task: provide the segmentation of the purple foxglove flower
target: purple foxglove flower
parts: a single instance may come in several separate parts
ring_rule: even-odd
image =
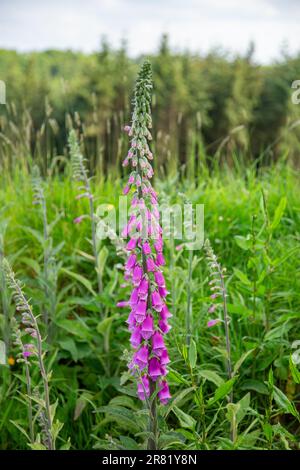
[[[131,311],[126,322],[128,324],[128,328],[131,332],[133,330],[136,325],[136,322],[135,315],[134,311]]]
[[[129,251],[131,251],[135,249],[137,244],[137,239],[135,238],[131,238],[128,243],[127,242],[126,249]]]
[[[145,340],[149,340],[150,339],[154,332],[154,325],[153,318],[151,315],[147,315],[141,326],[141,335]]]
[[[148,369],[148,373],[150,377],[153,381],[156,381],[160,376],[161,378],[162,374],[160,363],[156,357],[150,359]]]
[[[145,278],[143,278],[138,288],[138,294],[140,299],[146,300],[148,296],[149,286],[149,281]]]
[[[160,359],[161,365],[164,366],[171,362],[170,361],[167,350],[168,349],[164,349],[161,354]]]
[[[162,253],[158,253],[156,257],[156,263],[158,266],[162,266],[165,265],[165,261],[164,257]]]
[[[215,304],[214,304],[210,306],[208,310],[208,313],[213,313],[216,309],[217,305]]]
[[[160,313],[160,317],[162,320],[166,320],[171,317],[172,317],[172,315],[169,311],[167,306],[165,304],[162,308],[161,312]]]
[[[209,328],[214,326],[220,322],[220,319],[211,319],[213,320],[209,320],[207,323],[207,327]]]
[[[129,302],[127,301],[121,301],[117,303],[117,307],[120,308],[128,307],[129,306]]]
[[[131,188],[127,185],[126,185],[123,190],[123,194],[126,195],[129,193],[130,189]]]
[[[143,269],[138,265],[136,265],[133,271],[133,276],[132,278],[134,286],[138,286],[140,284],[142,277],[143,273]]]
[[[159,214],[160,216],[159,211],[158,209],[155,205],[152,210],[152,212],[153,216],[157,219],[159,219]]]
[[[159,223],[160,214],[156,192],[152,187],[150,179],[154,174],[150,161],[153,157],[149,147],[151,120],[151,116],[145,115],[145,110],[150,109],[150,95],[151,87],[150,68],[148,64],[144,64],[135,91],[135,107],[132,119],[132,126],[125,128],[131,138],[131,146],[123,164],[131,163],[132,168],[123,194],[132,193],[131,207],[135,209],[121,235],[129,239],[126,247],[131,253],[125,265],[124,278],[131,282],[133,288],[129,302],[131,309],[127,322],[131,335],[130,342],[136,351],[129,366],[134,374],[137,367],[144,372],[142,377],[138,378],[137,394],[141,400],[145,400],[150,395],[151,383],[167,375],[166,365],[170,362],[164,342],[163,336],[170,328],[167,321],[171,315],[165,304],[165,298],[168,294],[164,277],[159,268],[165,264],[163,249],[162,228]],[[170,394],[165,380],[159,380],[159,390],[161,403],[167,403]],[[119,306],[123,305],[122,301]]]
[[[23,351],[22,355],[24,355],[22,356],[26,358],[29,357],[34,353],[31,351]]]
[[[146,315],[147,302],[144,300],[139,300],[135,311],[135,317],[138,322],[143,321]]]
[[[145,255],[147,255],[151,254],[151,248],[149,243],[147,242],[145,242],[142,246],[143,251]]]
[[[123,238],[127,238],[129,234],[129,228],[128,223],[122,230],[121,235]]]
[[[134,174],[131,174],[128,180],[128,184],[133,184],[135,179]]]
[[[80,216],[79,216],[73,219],[73,223],[76,224],[80,224],[84,218],[84,216],[82,215]]]
[[[184,245],[183,244],[179,244],[181,245],[178,245],[175,247],[176,251],[181,251],[183,249]]]
[[[133,363],[138,366],[140,370],[143,370],[148,364],[148,359],[149,355],[147,346],[145,345],[144,345],[136,352],[133,359]]]
[[[167,322],[166,320],[159,320],[158,325],[161,330],[163,333],[164,334],[168,333],[170,331],[171,327]]]
[[[155,292],[152,292],[151,297],[152,302],[152,306],[156,311],[160,312],[162,309],[164,305],[162,299],[157,291],[153,291]]]
[[[138,387],[137,390],[138,396],[140,399],[141,400],[145,400],[147,396],[148,398],[150,395],[150,390],[149,379],[147,375],[143,375],[141,379],[141,382],[138,383]],[[146,397],[145,395],[146,393]]]
[[[138,288],[134,288],[131,294],[130,300],[129,303],[131,307],[133,307],[137,305],[138,301]]]
[[[124,126],[124,131],[127,133],[129,133],[131,129],[132,128],[128,125]]]
[[[157,330],[153,335],[152,338],[152,350],[155,355],[160,356],[165,348],[166,350],[165,345],[163,337]]]
[[[152,258],[147,258],[147,259],[146,263],[148,272],[152,272],[156,270],[156,267],[154,262]]]
[[[158,290],[161,297],[164,298],[167,296],[168,292],[166,288],[164,287],[159,287]]]
[[[156,271],[154,274],[155,281],[158,286],[161,287],[165,287],[165,280],[163,275],[160,271]]]
[[[137,258],[136,254],[132,253],[129,257],[125,265],[125,268],[128,270],[130,270],[135,266]]]
[[[162,381],[159,385],[160,391],[158,392],[158,396],[162,404],[167,404],[169,400],[171,397],[169,389],[169,387],[166,381]]]
[[[141,344],[142,340],[141,332],[141,328],[140,326],[136,326],[132,331],[132,333],[130,339],[131,344],[133,348],[137,348]]]

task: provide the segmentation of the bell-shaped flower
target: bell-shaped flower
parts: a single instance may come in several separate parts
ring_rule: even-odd
[[[160,391],[159,389],[158,396],[162,404],[167,404],[171,397],[169,389],[169,387],[166,381],[164,379],[159,385]]]
[[[148,356],[149,358],[148,347],[145,345],[144,345],[136,352],[133,358],[133,364],[138,366],[140,370],[142,370],[147,367],[148,363]]]
[[[166,349],[163,337],[157,330],[153,335],[152,338],[152,350],[155,355],[160,356],[165,349]]]
[[[161,368],[159,360],[156,358],[154,357],[150,359],[148,369],[148,373],[152,381],[156,381],[158,378],[162,376]]]
[[[151,315],[147,315],[141,326],[141,335],[145,340],[149,340],[153,334],[154,332],[154,323],[153,318]]]
[[[153,308],[157,311],[160,312],[162,309],[164,305],[163,301],[161,297],[157,291],[153,291],[151,295],[151,299]]]
[[[137,390],[138,398],[139,396],[140,400],[145,400],[147,396],[148,398],[150,395],[150,390],[149,379],[147,375],[143,375],[141,379],[141,382],[138,383]]]

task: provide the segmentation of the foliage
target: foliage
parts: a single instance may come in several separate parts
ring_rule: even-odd
[[[298,176],[291,167],[280,161],[263,172],[241,166],[235,170],[217,169],[210,175],[207,166],[193,178],[181,178],[177,175],[155,181],[161,199],[168,198],[172,204],[180,201],[183,192],[192,203],[205,203],[205,231],[221,264],[227,270],[225,281],[228,294],[228,313],[230,317],[232,378],[227,378],[224,327],[221,322],[208,329],[210,298],[210,274],[203,251],[175,250],[180,240],[166,241],[166,283],[176,303],[168,344],[171,363],[169,378],[172,399],[168,405],[159,407],[160,449],[297,449],[299,445],[299,367],[293,344],[299,337],[300,278],[299,273],[299,233],[300,229]],[[55,415],[60,427],[56,447],[80,449],[100,448],[135,449],[144,447],[148,436],[146,410],[136,396],[132,380],[127,371],[124,348],[129,339],[125,324],[126,314],[116,307],[116,302],[124,299],[124,291],[121,287],[123,273],[113,244],[109,239],[101,242],[107,253],[102,259],[102,292],[97,294],[97,282],[90,242],[91,230],[89,219],[74,225],[73,218],[89,210],[88,198],[76,199],[78,192],[76,185],[70,178],[70,169],[67,164],[64,174],[49,176],[43,183],[49,224],[56,221],[51,227],[52,251],[56,246],[57,272],[56,289],[51,320],[54,326],[50,340],[43,341],[48,354],[44,357],[46,371],[52,370],[50,380],[50,404],[58,402]],[[42,338],[47,333],[42,320],[43,310],[48,301],[41,279],[44,264],[43,221],[38,208],[32,206],[33,192],[31,179],[25,172],[16,170],[12,173],[2,172],[0,189],[1,215],[1,253],[7,257],[24,286],[24,291],[38,317]],[[0,448],[5,449],[27,448],[28,424],[26,402],[26,386],[22,364],[16,361],[19,350],[11,342],[7,347],[6,364],[0,365]],[[95,205],[103,203],[117,205],[117,197],[124,183],[110,175],[105,181],[101,174],[90,182]],[[18,315],[9,299],[7,286],[1,282],[0,331],[7,331],[7,318]],[[191,342],[186,344],[186,315],[187,301],[191,302]],[[34,384],[39,382],[38,372],[32,369]],[[229,432],[234,424],[233,441]],[[188,278],[190,283],[189,295],[186,288]],[[233,401],[227,401],[232,392]]]

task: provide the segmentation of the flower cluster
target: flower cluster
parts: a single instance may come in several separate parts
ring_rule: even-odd
[[[159,215],[157,195],[152,186],[150,180],[154,174],[150,162],[153,158],[148,142],[151,138],[150,128],[152,127],[151,112],[151,100],[152,80],[151,67],[149,63],[145,61],[139,73],[135,88],[134,107],[131,126],[126,126],[125,130],[131,138],[131,145],[128,153],[124,161],[123,166],[131,164],[132,170],[124,190],[124,194],[132,193],[130,216],[128,223],[121,234],[129,238],[126,248],[129,254],[125,267],[125,279],[132,283],[132,291],[129,301],[117,303],[119,307],[128,306],[132,309],[126,322],[131,333],[130,342],[135,351],[128,368],[138,377],[138,395],[141,400],[148,398],[158,386],[158,396],[162,404],[167,403],[170,397],[169,387],[166,380],[167,370],[167,365],[170,361],[164,339],[164,335],[170,330],[168,319],[172,316],[165,303],[168,294],[162,270],[164,264],[162,230],[159,224]]]
[[[76,200],[86,198],[91,201],[93,200],[93,195],[91,191],[90,180],[86,166],[86,160],[81,153],[80,146],[77,139],[76,130],[72,129],[69,134],[68,142],[70,150],[72,171],[73,178],[81,184],[78,189],[79,189],[80,193],[76,195]],[[83,219],[87,217],[86,215],[80,215],[73,220],[74,224],[80,224]]]
[[[221,267],[208,239],[207,241],[206,239],[204,247],[210,273],[210,277],[209,286],[211,293],[210,297],[213,301],[208,310],[208,314],[213,314],[218,308],[222,306],[221,302],[222,300],[222,296],[225,295],[226,297],[226,292],[223,292],[223,282],[225,270],[226,269]],[[216,318],[208,320],[207,327],[212,327],[221,322],[221,318]]]

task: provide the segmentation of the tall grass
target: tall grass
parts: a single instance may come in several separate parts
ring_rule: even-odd
[[[231,331],[232,380],[228,382],[226,368],[226,343],[222,323],[207,329],[210,304],[209,273],[203,251],[194,252],[188,293],[186,286],[190,264],[188,250],[177,251],[167,244],[166,282],[175,290],[176,314],[173,318],[169,342],[172,365],[169,376],[173,400],[161,411],[161,433],[158,445],[162,448],[227,449],[261,448],[279,449],[298,448],[299,418],[299,395],[297,367],[290,359],[293,350],[293,341],[299,339],[299,235],[300,227],[298,174],[283,162],[278,164],[258,173],[255,168],[217,169],[210,175],[205,168],[192,179],[181,178],[176,174],[155,182],[161,198],[167,195],[171,202],[179,201],[182,192],[194,203],[205,203],[205,231],[221,264],[227,268],[226,287],[230,293],[227,306]],[[59,447],[68,446],[69,436],[71,448],[139,448],[145,446],[143,434],[147,428],[144,411],[135,398],[134,385],[126,371],[126,361],[121,361],[128,338],[124,324],[126,317],[114,305],[124,298],[121,267],[114,247],[109,240],[102,242],[108,251],[103,270],[103,290],[97,299],[97,280],[89,254],[90,225],[86,219],[79,225],[73,225],[73,218],[86,209],[86,200],[76,200],[76,189],[68,176],[70,171],[66,166],[66,173],[49,177],[44,187],[49,221],[59,219],[52,229],[53,246],[60,246],[56,301],[52,320],[55,328],[45,361],[47,370],[52,369],[50,397],[52,403],[59,398],[58,419],[64,425],[59,434]],[[25,286],[35,312],[42,314],[45,298],[40,282],[44,259],[43,245],[37,233],[42,233],[43,222],[36,207],[32,206],[32,185],[30,175],[17,169],[12,173],[2,172],[0,189],[1,220],[7,227],[2,232],[2,249]],[[27,439],[12,422],[24,428],[28,422],[26,408],[18,393],[24,390],[18,378],[23,374],[14,345],[8,344],[8,363],[1,366],[0,421],[1,448],[27,448]],[[122,191],[122,181],[97,177],[91,183],[96,202],[117,205],[117,195]],[[4,285],[1,290],[1,331],[5,330],[7,316],[13,313],[3,294],[7,291]],[[191,342],[186,345],[186,316],[187,296],[191,298],[190,322]],[[235,426],[234,439],[228,439],[232,422]],[[234,386],[234,402],[226,402]],[[33,381],[38,381],[37,372],[33,370]]]

